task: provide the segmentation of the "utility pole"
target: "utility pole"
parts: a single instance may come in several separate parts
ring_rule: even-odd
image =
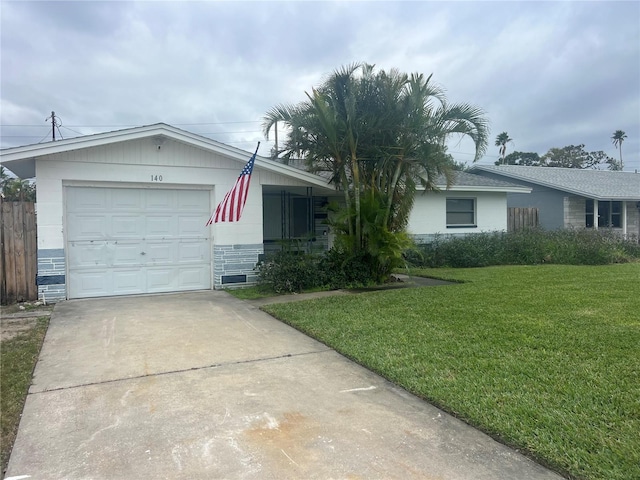
[[[51,118],[52,132],[52,141],[56,141],[55,132],[56,127],[58,127],[56,116],[54,111],[51,111],[51,116],[46,118],[45,121],[47,121]]]

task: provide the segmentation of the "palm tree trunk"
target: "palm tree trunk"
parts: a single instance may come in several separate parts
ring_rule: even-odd
[[[623,167],[622,150],[622,142],[620,142],[619,145],[619,152],[620,164],[620,168],[621,172],[624,168]]]
[[[384,220],[384,227],[387,228],[389,227],[389,220],[395,191],[398,180],[402,171],[402,161],[398,160],[392,179],[391,183],[388,188],[387,195],[388,196],[387,201],[386,210]]]

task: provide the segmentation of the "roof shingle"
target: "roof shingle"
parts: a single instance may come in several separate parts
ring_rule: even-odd
[[[499,166],[474,166],[471,172],[486,172],[503,176],[511,180],[528,182],[578,195],[599,200],[640,200],[640,173],[617,171],[572,169],[568,168],[522,166],[511,165],[503,165]]]

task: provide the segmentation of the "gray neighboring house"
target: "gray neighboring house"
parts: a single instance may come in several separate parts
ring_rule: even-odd
[[[540,226],[546,229],[575,228],[610,228],[627,237],[640,237],[640,173],[617,171],[502,165],[503,166],[476,166],[471,169],[473,173],[494,179],[514,182],[532,188],[531,194],[507,193],[507,207],[535,207],[539,209]]]

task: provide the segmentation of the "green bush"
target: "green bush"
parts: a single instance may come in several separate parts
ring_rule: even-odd
[[[333,288],[360,287],[375,283],[376,275],[376,267],[377,263],[371,257],[365,253],[358,255],[354,255],[340,249],[334,248],[327,252],[320,258],[318,267],[326,279],[326,286]]]
[[[410,265],[417,267],[478,267],[494,265],[529,265],[547,263],[581,265],[598,265],[629,262],[640,258],[640,246],[636,239],[625,239],[611,230],[563,230],[547,231],[540,229],[533,229],[510,233],[502,232],[482,233],[459,237],[437,237],[432,243],[419,246],[419,253],[407,252],[405,258]]]
[[[355,256],[342,250],[334,248],[320,255],[308,254],[300,251],[286,250],[269,255],[266,260],[258,264],[256,268],[259,284],[272,289],[275,293],[290,293],[321,288],[326,289],[355,288],[373,284],[379,273],[376,268],[378,262],[365,253]]]
[[[277,293],[286,293],[299,292],[303,290],[316,287],[320,281],[317,277],[317,257],[309,254],[286,251],[282,251],[271,255],[264,261],[258,264],[257,268],[258,274],[258,282],[261,284],[267,284]]]

